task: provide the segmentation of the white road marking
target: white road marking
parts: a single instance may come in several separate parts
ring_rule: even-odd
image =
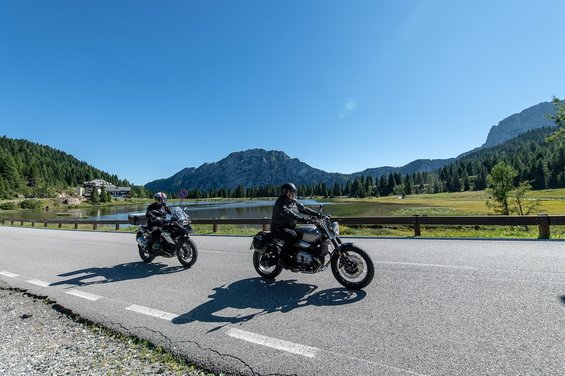
[[[421,376],[427,376],[427,374],[423,374],[413,371],[384,364],[352,356],[346,355],[342,353],[338,353],[330,351],[323,351],[335,357],[343,357],[357,361],[363,362],[376,366],[390,369],[404,373]]]
[[[418,263],[403,262],[381,261],[376,261],[375,263],[385,264],[400,265],[419,266],[430,267],[451,268],[460,269],[477,270],[481,270],[480,268],[474,267],[465,266],[449,265],[434,264]]]
[[[48,282],[43,281],[39,280],[33,279],[26,282],[43,287],[47,287],[51,284]]]
[[[66,292],[67,294],[75,296],[92,301],[94,301],[98,300],[102,298],[102,296],[97,295],[81,291],[77,290],[71,290]]]
[[[136,305],[132,305],[128,307],[125,308],[128,310],[154,317],[166,320],[171,321],[174,319],[179,317],[179,315],[158,310],[146,307]]]
[[[256,344],[262,345],[295,354],[311,358],[315,357],[320,350],[316,348],[298,344],[291,342],[277,339],[253,333],[233,328],[226,333],[230,336]]]
[[[1,275],[11,278],[17,277],[20,275],[6,271],[1,271],[0,274]]]

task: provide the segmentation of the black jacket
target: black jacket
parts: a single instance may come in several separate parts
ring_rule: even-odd
[[[318,215],[315,211],[306,207],[298,201],[289,199],[286,195],[282,195],[277,199],[273,208],[271,226],[270,224],[271,230],[285,228],[294,228],[297,223],[306,223],[306,218],[299,213],[303,213],[309,215]]]
[[[157,226],[161,226],[162,222],[164,219],[167,213],[171,213],[170,208],[166,204],[162,204],[155,202],[148,206],[146,214],[147,226],[152,227]]]

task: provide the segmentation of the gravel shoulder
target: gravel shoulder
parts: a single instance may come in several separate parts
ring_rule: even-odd
[[[76,316],[68,314],[55,303],[39,297],[29,295],[25,291],[12,289],[4,282],[0,280],[0,375],[179,375],[213,375],[187,364],[181,359],[142,340],[124,336],[94,324],[88,323]]]

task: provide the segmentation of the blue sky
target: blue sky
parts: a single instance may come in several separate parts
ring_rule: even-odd
[[[312,166],[331,172],[350,173],[381,166],[401,166],[419,158],[450,158],[484,144],[490,128],[508,116],[556,96],[565,98],[565,49],[563,45],[564,0],[474,1],[431,0],[427,1],[307,1],[219,1],[66,1],[4,0],[0,2],[0,135],[28,140],[60,149],[98,168],[138,184],[170,176],[184,168],[220,160],[232,152],[256,148],[279,150]]]

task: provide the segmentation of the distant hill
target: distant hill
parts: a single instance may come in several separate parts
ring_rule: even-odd
[[[197,168],[186,168],[169,178],[157,180],[146,184],[146,188],[153,191],[159,190],[174,192],[182,188],[192,189],[196,188],[205,191],[213,189],[226,188],[232,189],[240,185],[244,187],[262,186],[274,184],[279,185],[290,180],[299,185],[310,185],[324,183],[329,186],[335,183],[344,184],[350,179],[361,175],[377,177],[394,172],[402,174],[410,174],[416,172],[431,171],[453,162],[454,159],[444,160],[417,160],[401,168],[389,167],[382,167],[374,169],[368,169],[358,173],[352,174],[329,173],[312,167],[298,159],[290,157],[282,151],[268,151],[261,149],[250,150],[232,153],[220,161],[212,163],[206,163]]]
[[[220,161],[212,163],[206,163],[197,168],[186,168],[169,178],[157,180],[146,184],[145,187],[150,190],[161,190],[173,192],[181,188],[197,188],[204,191],[212,189],[225,188],[232,189],[240,185],[246,187],[261,186],[273,184],[279,185],[287,181],[292,181],[299,185],[322,183],[332,184],[337,181],[342,183],[347,180],[348,175],[327,172],[314,168],[295,158],[290,157],[282,151],[268,151],[261,149],[250,150],[232,153]]]
[[[455,158],[433,160],[429,159],[419,159],[400,167],[386,166],[366,169],[356,173],[351,174],[329,173],[311,166],[295,158],[290,157],[282,151],[255,149],[231,153],[226,157],[218,162],[206,163],[197,168],[193,167],[185,168],[171,177],[153,181],[146,184],[145,188],[154,191],[159,190],[174,192],[182,188],[206,191],[224,188],[233,189],[239,186],[248,187],[273,185],[278,185],[286,181],[292,181],[300,185],[310,185],[324,183],[329,186],[335,183],[343,184],[349,180],[361,176],[371,176],[376,178],[393,173],[404,175],[410,175],[416,173],[436,171],[455,162],[459,158],[478,149],[491,147],[511,139],[530,130],[554,125],[546,118],[546,114],[555,114],[554,108],[550,102],[543,102],[500,121],[498,125],[492,127],[488,135],[487,140],[481,147],[462,154]]]
[[[120,179],[116,176],[100,170],[60,150],[21,139],[13,139],[2,136],[0,140],[0,198],[12,198],[18,194],[29,195],[39,197],[52,197],[56,191],[74,189],[84,182],[99,178],[103,179],[113,184],[121,186],[129,186],[129,181]]]

